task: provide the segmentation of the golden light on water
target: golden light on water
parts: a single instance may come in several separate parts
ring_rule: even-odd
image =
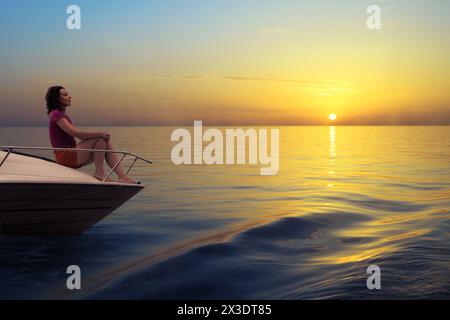
[[[336,114],[332,113],[328,115],[328,117],[330,121],[335,121],[337,117]]]

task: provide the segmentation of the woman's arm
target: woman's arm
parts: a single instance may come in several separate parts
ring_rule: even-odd
[[[110,137],[109,133],[103,132],[88,132],[82,131],[77,128],[70,123],[67,119],[63,118],[62,118],[56,122],[58,126],[62,129],[68,134],[81,140],[85,140],[97,138],[103,138],[105,141],[109,141]]]

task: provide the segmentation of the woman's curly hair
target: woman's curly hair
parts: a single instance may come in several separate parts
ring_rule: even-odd
[[[60,108],[59,100],[60,94],[60,90],[65,88],[61,86],[53,86],[49,88],[45,96],[47,108],[47,114],[50,114],[52,111]]]

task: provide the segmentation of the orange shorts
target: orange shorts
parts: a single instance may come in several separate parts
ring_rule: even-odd
[[[59,164],[69,167],[73,168],[77,168],[81,167],[77,164],[77,153],[78,152],[66,150],[68,151],[55,151],[54,153],[56,158],[56,162]]]

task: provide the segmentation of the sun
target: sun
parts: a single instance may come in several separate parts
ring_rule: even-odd
[[[335,121],[337,117],[336,114],[332,113],[328,115],[328,117],[330,121]]]

